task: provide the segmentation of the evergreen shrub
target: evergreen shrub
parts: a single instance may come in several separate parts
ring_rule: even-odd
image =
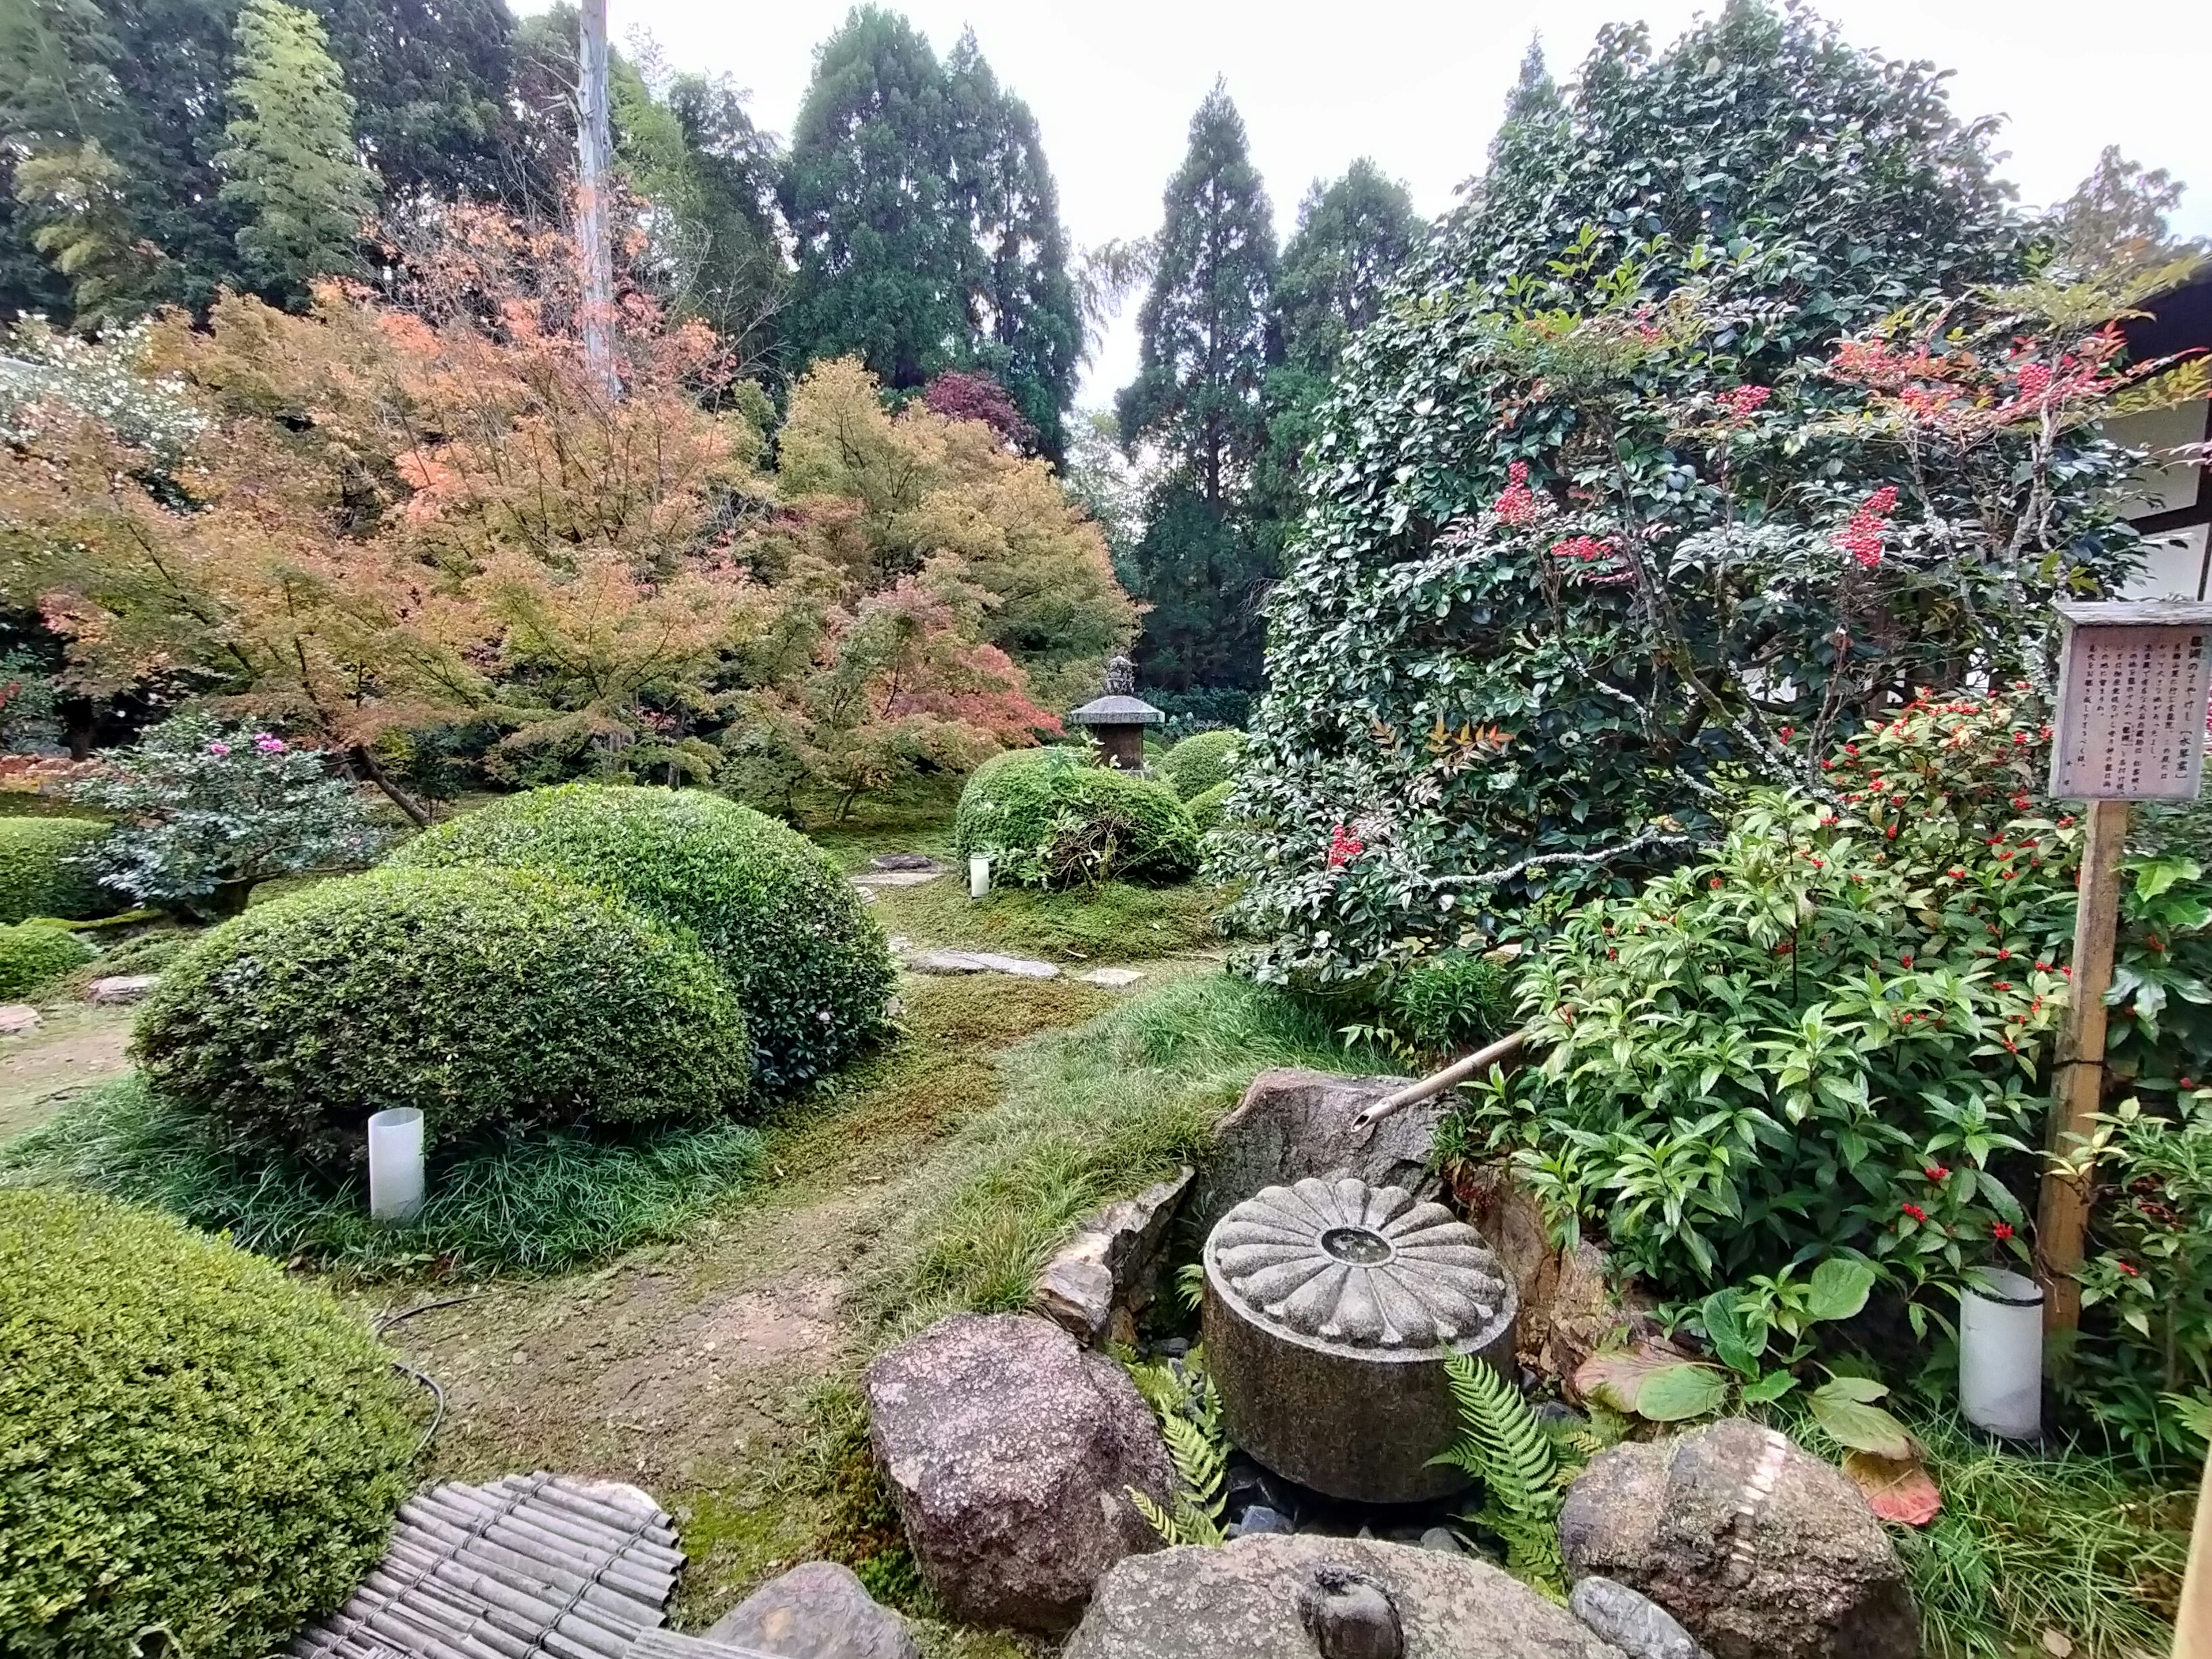
[[[616,896],[698,945],[732,982],[750,1026],[757,1082],[767,1095],[785,1096],[834,1070],[882,1031],[896,974],[883,933],[836,862],[802,835],[757,812],[704,791],[573,784],[517,795],[451,821],[401,848],[389,862],[406,868],[479,864],[545,871]]]
[[[1175,793],[1162,784],[1091,764],[1085,753],[1070,746],[1006,751],[978,768],[963,791],[955,822],[955,848],[963,859],[981,854],[993,857],[994,879],[1028,886],[1060,887],[1109,878],[1164,883],[1187,878],[1198,866],[1197,831]]]
[[[1234,729],[1218,729],[1197,733],[1173,745],[1158,763],[1158,769],[1179,798],[1188,803],[1204,792],[1233,778],[1245,734]]]
[[[744,1102],[750,1068],[745,1021],[729,985],[700,952],[621,902],[544,873],[477,868],[387,870],[332,880],[251,910],[215,930],[171,964],[138,1020],[133,1053],[162,1096],[240,1142],[326,1168],[358,1158],[370,1114],[389,1108],[422,1107],[432,1146],[514,1130],[709,1119]]]
[[[0,926],[0,999],[18,1000],[28,997],[94,957],[95,952],[64,927],[47,922],[28,922],[13,926]]]
[[[104,915],[121,907],[105,891],[88,865],[75,861],[91,853],[112,829],[103,820],[58,817],[0,817],[0,923],[12,923],[39,916],[76,920]]]
[[[0,1188],[0,1646],[17,1659],[114,1659],[155,1628],[194,1659],[247,1659],[281,1650],[302,1623],[336,1607],[378,1556],[409,1484],[416,1437],[407,1390],[370,1333],[323,1290],[289,1279],[281,1267],[150,1212],[82,1194]]]

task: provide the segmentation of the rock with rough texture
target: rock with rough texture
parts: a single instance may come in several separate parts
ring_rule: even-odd
[[[1352,1120],[1368,1105],[1405,1085],[1407,1079],[1352,1078],[1301,1069],[1262,1072],[1249,1086],[1238,1106],[1217,1125],[1215,1149],[1202,1168],[1185,1208],[1185,1218],[1194,1237],[1203,1238],[1229,1210],[1268,1187],[1291,1185],[1300,1179],[1350,1175],[1373,1186],[1399,1186],[1422,1198],[1435,1196],[1442,1186],[1428,1166],[1437,1127],[1448,1108],[1448,1095],[1400,1110],[1363,1134],[1352,1129]]]
[[[919,885],[935,880],[943,873],[941,869],[925,870],[900,869],[865,872],[850,878],[853,885],[864,890]]]
[[[93,980],[88,988],[87,1000],[96,1006],[112,1006],[135,1004],[148,996],[159,982],[159,975],[107,976]]]
[[[1123,1370],[1048,1322],[1029,1315],[957,1315],[943,1320],[871,1364],[863,1377],[874,1444],[921,1572],[955,1616],[967,1622],[1055,1632],[1075,1622],[1097,1580],[1126,1556],[1158,1547],[1160,1541],[1129,1499],[1133,1487],[1164,1506],[1170,1501],[1174,1478],[1153,1417]]]
[[[1042,980],[1059,976],[1058,966],[1043,961],[993,953],[951,950],[937,950],[910,957],[905,965],[913,971],[927,974],[951,975],[991,973]]]
[[[783,1659],[920,1659],[919,1650],[900,1616],[876,1603],[851,1570],[832,1562],[812,1560],[775,1577],[718,1620],[704,1634],[705,1639],[753,1650]]]
[[[1632,1287],[1619,1290],[1605,1253],[1586,1238],[1565,1251],[1553,1248],[1540,1205],[1513,1177],[1508,1164],[1479,1166],[1461,1177],[1454,1191],[1469,1221],[1494,1250],[1514,1282],[1519,1297],[1518,1350],[1522,1361],[1543,1375],[1566,1376],[1623,1328],[1638,1338],[1656,1339],[1661,1330],[1650,1297]]]
[[[874,856],[871,860],[871,867],[876,872],[941,872],[946,866],[938,860],[927,855],[911,853],[895,852]]]
[[[1364,1584],[1387,1601],[1395,1617],[1403,1659],[1622,1659],[1622,1656],[1567,1613],[1485,1560],[1396,1544],[1301,1534],[1249,1536],[1217,1547],[1188,1547],[1129,1559],[1106,1575],[1061,1659],[1317,1659],[1325,1653],[1307,1620],[1314,1617],[1334,1639],[1351,1641],[1370,1625],[1331,1614],[1352,1613],[1330,1585]]]
[[[1835,1467],[1804,1451],[1782,1435],[1743,1419],[1730,1419],[1668,1441],[1619,1445],[1594,1459],[1570,1491],[1559,1523],[1562,1555],[1576,1579],[1601,1575],[1639,1591],[1671,1613],[1718,1659],[1914,1659],[1920,1650],[1919,1622],[1899,1559],[1881,1526],[1854,1486]]]
[[[0,1004],[0,1036],[19,1035],[36,1030],[42,1023],[42,1017],[37,1009],[27,1004]]]
[[[1595,1576],[1582,1579],[1572,1588],[1568,1609],[1595,1632],[1634,1659],[1711,1659],[1705,1651],[1671,1615],[1647,1597],[1610,1579]]]
[[[1157,1183],[1134,1197],[1108,1205],[1088,1218],[1042,1271],[1033,1292],[1032,1307],[1093,1346],[1106,1340],[1133,1346],[1136,1337],[1136,1321],[1157,1294],[1166,1237],[1179,1202],[1194,1176],[1187,1166],[1175,1180]]]
[[[1473,1358],[1514,1376],[1515,1292],[1480,1237],[1440,1205],[1419,1201],[1400,1187],[1375,1188],[1347,1176],[1267,1188],[1231,1211],[1209,1235],[1202,1254],[1206,1285],[1201,1320],[1205,1352],[1230,1441],[1268,1468],[1328,1496],[1364,1503],[1407,1503],[1445,1496],[1469,1484],[1464,1470],[1438,1459],[1460,1437],[1460,1415],[1445,1368],[1453,1355]]]

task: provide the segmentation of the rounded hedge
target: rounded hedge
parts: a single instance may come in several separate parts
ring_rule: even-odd
[[[56,1189],[0,1189],[0,1648],[20,1659],[113,1659],[157,1626],[191,1659],[249,1659],[280,1650],[303,1622],[334,1608],[381,1553],[392,1517],[410,1487],[416,1429],[405,1383],[368,1329],[325,1291],[288,1278],[280,1267],[148,1212]]]
[[[33,917],[84,920],[114,913],[121,905],[98,881],[88,866],[73,860],[87,854],[108,834],[112,826],[104,820],[64,817],[0,817],[0,923],[16,923]]]
[[[1208,787],[1185,801],[1185,807],[1198,833],[1204,835],[1219,827],[1223,820],[1225,805],[1235,787],[1234,779],[1226,779]]]
[[[11,926],[0,926],[0,999],[19,1000],[33,994],[95,957],[97,953],[64,927],[48,923],[30,922]]]
[[[401,848],[387,863],[409,868],[479,863],[547,871],[622,898],[673,930],[692,937],[732,980],[750,1023],[757,1084],[767,1095],[784,1096],[833,1071],[883,1030],[896,975],[884,937],[843,872],[822,849],[788,826],[710,793],[649,787],[574,784],[521,793],[453,820]]]
[[[1182,803],[1162,784],[1091,763],[1085,753],[1069,745],[1005,751],[978,767],[963,790],[956,819],[954,841],[961,857],[988,854],[994,860],[994,878],[1032,885],[1059,886],[1107,876],[1127,880],[1171,882],[1189,877],[1198,864],[1197,832]]]
[[[1202,793],[1234,777],[1245,738],[1244,732],[1231,728],[1200,732],[1176,744],[1159,761],[1158,769],[1179,798],[1188,804]]]
[[[621,902],[544,873],[475,868],[385,870],[332,880],[252,909],[217,928],[171,963],[139,1017],[132,1051],[164,1099],[213,1122],[230,1139],[327,1168],[360,1158],[369,1115],[391,1107],[422,1107],[432,1146],[525,1128],[708,1119],[744,1101],[750,1061],[744,1019],[730,988],[702,953]]]

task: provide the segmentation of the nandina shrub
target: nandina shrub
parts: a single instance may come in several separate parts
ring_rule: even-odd
[[[343,1169],[362,1156],[368,1116],[387,1108],[421,1107],[433,1147],[566,1127],[707,1121],[745,1103],[750,1059],[744,1018],[731,987],[704,955],[623,902],[544,872],[472,867],[383,870],[335,879],[254,908],[215,930],[170,964],[136,1025],[132,1052],[167,1103],[272,1159]]]
[[[364,1324],[316,1285],[291,1279],[280,1266],[148,1212],[87,1194],[0,1188],[0,1647],[20,1659],[105,1659],[152,1650],[153,1630],[194,1659],[254,1659],[281,1650],[306,1620],[336,1607],[378,1557],[409,1485],[418,1431],[405,1382]]]
[[[1030,886],[1064,887],[1111,879],[1165,883],[1185,879],[1198,867],[1197,832],[1185,807],[1165,786],[1092,763],[1083,750],[1062,746],[1004,752],[977,769],[963,790],[955,823],[954,845],[962,858],[985,854],[993,859],[994,879]]]
[[[1472,1112],[1478,1142],[1506,1151],[1563,1222],[1600,1225],[1622,1261],[1675,1296],[1838,1251],[1863,1252],[1910,1293],[2006,1253],[2024,1260],[2048,1109],[2051,1044],[2065,1009],[2081,826],[2038,800],[2049,734],[2022,686],[2001,696],[1921,698],[1814,764],[1827,790],[1752,788],[1729,814],[1721,844],[1632,896],[1585,904],[1519,980],[1543,1060],[1485,1093]],[[2111,1047],[2116,1069],[2143,1085],[2172,1088],[2174,1067],[2206,1040],[2212,945],[2198,878],[2155,860],[2132,860]]]
[[[390,863],[409,868],[483,865],[547,872],[610,894],[699,945],[733,985],[750,1025],[757,1087],[769,1097],[793,1093],[835,1070],[883,1030],[895,974],[884,936],[837,864],[806,837],[762,814],[704,791],[574,784],[522,793],[453,819],[398,850]]]

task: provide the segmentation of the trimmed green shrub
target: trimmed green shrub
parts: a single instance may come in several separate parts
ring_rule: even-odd
[[[191,1232],[167,1218],[82,1194],[0,1189],[0,1625],[6,1652],[21,1659],[115,1659],[154,1626],[194,1659],[249,1659],[280,1650],[304,1621],[335,1607],[377,1557],[410,1484],[416,1436],[407,1389],[370,1333],[324,1291],[290,1279],[277,1265]]]
[[[240,1142],[326,1168],[357,1159],[370,1114],[392,1107],[422,1107],[430,1145],[442,1147],[488,1131],[708,1119],[744,1101],[750,1063],[744,1020],[730,988],[703,955],[621,902],[541,872],[473,868],[386,870],[334,880],[249,911],[214,931],[172,963],[137,1022],[133,1052],[162,1095]]]
[[[1217,729],[1197,733],[1175,744],[1158,763],[1158,770],[1177,796],[1186,803],[1218,785],[1234,779],[1246,734],[1234,729]]]
[[[1198,834],[1205,835],[1219,827],[1223,820],[1225,805],[1235,787],[1235,780],[1230,779],[1218,782],[1185,800],[1185,808]]]
[[[963,858],[985,853],[994,859],[994,879],[1024,885],[1060,887],[1107,878],[1170,883],[1187,878],[1197,868],[1197,832],[1179,799],[1164,785],[1091,764],[1084,751],[1066,746],[1006,751],[980,766],[963,789],[955,823],[955,847]]]
[[[112,825],[104,820],[57,817],[0,817],[0,923],[15,923],[33,917],[84,919],[106,915],[122,907],[102,888],[88,866],[73,860],[88,853],[111,832]]]
[[[96,953],[62,927],[45,922],[29,922],[14,926],[0,926],[0,999],[18,1000],[27,997],[95,957]]]
[[[692,937],[733,981],[751,1030],[756,1080],[765,1094],[784,1096],[834,1070],[882,1030],[896,974],[883,934],[838,865],[805,836],[757,812],[704,791],[573,784],[518,795],[455,819],[402,848],[389,862],[407,867],[480,863],[548,871],[626,900],[668,927]]]

